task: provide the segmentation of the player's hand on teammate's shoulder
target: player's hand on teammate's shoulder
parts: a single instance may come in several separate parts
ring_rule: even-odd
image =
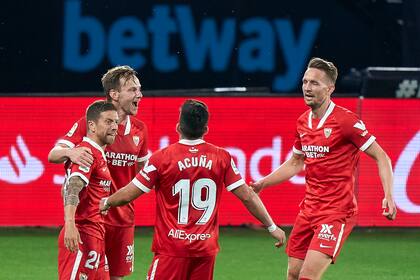
[[[72,162],[78,165],[89,167],[93,164],[93,160],[92,151],[87,147],[77,147],[69,150],[68,155],[68,156]]]
[[[384,198],[382,202],[382,207],[383,211],[382,215],[386,217],[389,220],[395,220],[397,212],[396,206],[394,200],[391,198]]]
[[[262,191],[264,187],[263,184],[263,180],[261,180],[254,182],[250,182],[249,185],[253,190],[254,192],[258,194]]]
[[[273,237],[279,241],[275,243],[275,246],[278,248],[282,246],[286,243],[286,235],[284,231],[281,228],[277,227],[274,231],[270,233],[272,236]]]

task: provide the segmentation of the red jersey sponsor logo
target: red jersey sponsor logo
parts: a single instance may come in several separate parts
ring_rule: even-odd
[[[307,158],[320,158],[324,157],[326,153],[329,153],[330,149],[328,146],[307,145],[302,145],[302,150]]]
[[[105,154],[108,160],[108,163],[114,166],[132,166],[136,163],[138,156],[134,154],[126,153],[108,152],[108,150]]]
[[[190,243],[194,242],[195,241],[203,241],[211,238],[211,234],[209,233],[187,233],[186,231],[178,229],[175,229],[171,228],[168,234],[168,237],[172,237],[173,238],[182,240],[186,240]]]

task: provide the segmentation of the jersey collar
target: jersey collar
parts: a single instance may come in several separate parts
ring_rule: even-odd
[[[190,140],[186,139],[183,139],[179,140],[179,143],[182,144],[192,146],[204,143],[206,142],[202,139],[198,139]]]
[[[131,129],[131,123],[129,115],[127,115],[127,119],[125,129],[124,135],[128,135],[130,133]]]
[[[322,118],[321,119],[317,126],[317,129],[321,128],[330,114],[331,114],[335,106],[335,104],[331,101],[328,107],[326,112]],[[312,128],[312,111],[309,112],[308,121],[308,126],[311,130]]]
[[[83,137],[83,141],[87,142],[88,143],[101,152],[102,155],[105,161],[106,161],[106,157],[104,151],[101,146],[99,146],[96,142],[91,139],[87,137]]]

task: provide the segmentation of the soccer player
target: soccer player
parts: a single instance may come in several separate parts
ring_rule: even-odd
[[[118,124],[118,115],[116,109],[112,104],[105,101],[97,101],[90,105],[87,110],[86,117],[88,130],[87,135],[78,146],[90,149],[93,160],[89,168],[72,162],[67,164],[67,180],[63,191],[65,224],[60,233],[58,241],[58,267],[59,279],[104,279],[99,275],[103,275],[98,269],[99,264],[105,253],[104,243],[105,231],[104,219],[97,209],[100,199],[109,195],[112,178],[110,174],[104,152],[105,146],[114,142],[116,136]]]
[[[149,156],[147,147],[148,139],[147,127],[143,122],[133,117],[138,111],[138,106],[142,96],[140,82],[135,71],[128,66],[119,66],[109,70],[102,78],[102,84],[107,100],[116,107],[120,121],[115,142],[105,148],[105,152],[110,172],[114,182],[111,186],[111,193],[115,192],[132,180]],[[134,204],[131,203],[123,207],[111,209],[105,219],[106,227],[105,241],[106,245],[106,254],[109,265],[109,272],[112,280],[118,280],[130,274],[133,270],[134,258]],[[60,163],[69,160],[74,163],[84,166],[89,166],[92,162],[91,150],[87,147],[74,147],[83,140],[86,133],[86,119],[82,117],[58,143],[50,152],[49,157],[50,162]]]
[[[244,181],[238,171],[230,154],[225,150],[204,141],[203,136],[208,130],[208,109],[204,103],[194,100],[186,100],[182,106],[177,130],[180,135],[180,141],[154,153],[144,167],[128,185],[109,197],[101,201],[100,210],[106,210],[112,206],[119,206],[127,203],[154,188],[156,192],[157,212],[152,250],[155,254],[147,276],[148,280],[200,280],[213,279],[213,271],[215,260],[215,256],[219,250],[218,239],[218,210],[223,188],[237,196],[252,214],[265,225],[272,236],[279,241],[275,245],[280,247],[285,241],[285,233],[275,225],[260,199]]]
[[[359,156],[359,150],[363,151],[377,162],[380,177],[385,197],[382,203],[383,215],[392,221],[396,216],[396,207],[394,203],[392,191],[393,177],[391,162],[386,153],[375,140],[374,136],[367,130],[364,123],[352,112],[342,107],[336,105],[331,101],[330,97],[334,90],[338,72],[333,63],[319,58],[312,58],[309,63],[306,71],[302,80],[302,88],[305,102],[310,108],[298,118],[292,157],[270,174],[259,181],[250,185],[258,192],[269,186],[276,185],[287,180],[301,171],[306,164],[306,192],[303,200],[286,248],[288,256],[288,279],[320,279],[330,263],[334,263],[345,241],[356,223],[357,207],[354,191],[355,174]]]

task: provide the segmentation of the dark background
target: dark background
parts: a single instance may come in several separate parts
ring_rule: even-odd
[[[203,18],[213,18],[221,22],[229,17],[235,18],[238,24],[249,18],[260,17],[269,21],[275,19],[288,19],[292,21],[295,32],[299,31],[303,21],[312,18],[320,20],[321,24],[309,57],[318,56],[331,60],[338,66],[340,75],[336,90],[341,93],[359,91],[361,70],[369,66],[420,67],[420,2],[415,0],[387,1],[358,0],[354,1],[258,1],[252,0],[232,1],[149,1],[82,1],[82,15],[93,16],[99,20],[107,32],[110,25],[123,16],[133,16],[143,23],[152,16],[153,7],[159,4],[169,5],[184,4],[191,8],[195,22],[195,27],[198,31]],[[3,2],[0,14],[0,37],[1,93],[43,92],[58,93],[62,92],[101,91],[100,77],[106,70],[114,65],[109,62],[106,56],[95,69],[82,73],[65,69],[63,65],[63,45],[64,7],[66,0],[28,1],[19,0]],[[275,75],[283,73],[287,70],[280,48],[276,41],[276,60],[274,72],[243,72],[238,65],[234,48],[228,68],[221,71],[214,71],[207,65],[199,72],[190,71],[186,65],[182,50],[179,55],[180,67],[175,71],[165,73],[157,70],[150,62],[150,51],[142,49],[142,54],[149,61],[139,71],[144,90],[209,88],[227,86],[266,87],[270,90]],[[171,51],[176,52],[180,50],[180,42],[171,36]],[[289,92],[300,92],[300,82]],[[235,41],[239,43],[242,39],[239,30]],[[82,48],[88,48],[86,40],[82,38]]]

